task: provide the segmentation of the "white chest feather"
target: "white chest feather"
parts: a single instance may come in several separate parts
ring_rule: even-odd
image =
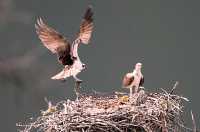
[[[134,78],[134,79],[131,85],[134,86],[139,86],[142,76],[143,77],[141,72],[134,71],[132,74],[132,75]]]

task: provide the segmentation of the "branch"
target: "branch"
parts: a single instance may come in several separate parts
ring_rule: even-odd
[[[173,93],[179,83],[177,80],[173,87],[171,91],[170,90],[170,94],[174,94]]]
[[[191,114],[193,126],[193,132],[197,132],[197,129],[196,124],[192,110],[191,109]]]

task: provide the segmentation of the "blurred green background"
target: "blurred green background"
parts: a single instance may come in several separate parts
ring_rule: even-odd
[[[94,13],[95,26],[90,45],[82,45],[79,49],[79,53],[83,62],[87,65],[87,69],[78,76],[85,81],[82,86],[83,91],[90,91],[93,89],[97,91],[106,92],[117,91],[121,90],[121,84],[122,76],[127,72],[132,71],[136,62],[143,62],[143,73],[145,77],[145,88],[149,91],[158,91],[160,87],[170,91],[176,80],[180,82],[177,88],[176,93],[184,96],[191,100],[186,104],[187,109],[184,115],[189,126],[191,121],[189,110],[192,109],[198,124],[200,124],[199,87],[199,71],[200,63],[199,59],[200,41],[200,9],[199,7],[200,1],[178,0],[157,1],[129,0],[122,1],[110,0],[105,1],[79,0],[0,0],[0,105],[0,127],[2,132],[12,132],[16,131],[16,122],[23,122],[31,117],[35,117],[39,114],[41,109],[46,109],[47,105],[43,98],[46,97],[54,103],[67,98],[71,99],[75,99],[75,94],[73,91],[74,81],[71,77],[64,83],[52,80],[49,78],[60,71],[62,67],[56,60],[56,56],[52,55],[41,43],[36,34],[34,26],[37,17],[41,16],[47,23],[72,40],[78,30],[80,22],[85,10],[90,3],[93,7]]]

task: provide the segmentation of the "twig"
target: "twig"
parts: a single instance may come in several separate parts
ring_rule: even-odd
[[[171,91],[170,90],[170,94],[173,94],[174,90],[175,90],[179,83],[177,80],[173,87]]]
[[[196,124],[192,110],[191,109],[191,114],[193,126],[193,132],[197,132],[197,129]]]
[[[121,96],[114,95],[102,96],[80,96],[79,100],[73,101],[68,100],[59,102],[55,105],[56,109],[57,110],[46,115],[42,115],[35,119],[30,121],[30,123],[23,125],[17,124],[22,129],[21,132],[30,132],[36,130],[41,131],[45,131],[53,129],[57,131],[84,132],[89,132],[100,131],[98,132],[113,131],[122,132],[124,131],[137,132],[142,130],[148,132],[161,131],[161,127],[165,131],[171,131],[176,130],[176,132],[182,129],[186,129],[186,127],[182,125],[182,117],[181,115],[183,106],[181,101],[183,100],[180,96],[168,94],[166,90],[162,89],[163,93],[143,93],[145,96],[145,100],[136,104],[130,102],[126,100],[122,100],[123,95]],[[78,98],[79,96],[79,91],[80,83],[76,83],[75,88]],[[187,130],[191,130],[188,127]]]

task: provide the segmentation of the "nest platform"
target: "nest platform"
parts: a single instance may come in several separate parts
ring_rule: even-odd
[[[18,131],[23,132],[41,131],[42,132],[107,132],[166,132],[171,131],[182,132],[185,128],[183,124],[182,114],[183,112],[183,100],[189,101],[185,98],[177,95],[170,94],[163,90],[161,93],[147,93],[143,90],[140,90],[140,92],[134,94],[132,99],[129,98],[128,94],[124,94],[116,93],[108,95],[82,95],[77,101],[66,100],[59,102],[55,105],[49,105],[49,108],[45,111],[42,112],[40,116],[35,119],[29,120],[27,124],[18,123]]]

